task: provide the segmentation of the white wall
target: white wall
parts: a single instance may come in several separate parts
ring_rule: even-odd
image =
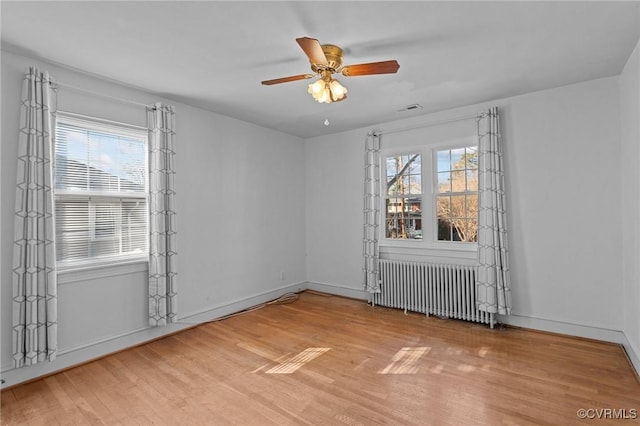
[[[388,130],[470,114],[494,104],[500,107],[505,146],[513,290],[514,316],[503,319],[519,325],[615,341],[621,329],[637,355],[640,344],[640,273],[638,269],[640,211],[638,161],[640,157],[638,47],[621,77],[602,79],[375,126],[376,130]],[[369,128],[305,140],[171,101],[177,108],[177,168],[180,317],[185,324],[239,310],[287,291],[308,287],[362,298],[362,221],[363,143]],[[56,362],[11,371],[11,263],[17,126],[22,75],[29,64],[48,69],[58,80],[98,92],[149,103],[162,99],[140,91],[2,51],[0,232],[1,240],[0,362],[6,386],[113,351],[180,328],[146,329],[146,270],[137,266],[120,268],[117,274],[89,280],[85,275],[63,276],[59,288],[59,340],[61,355]],[[145,112],[137,107],[60,89],[59,108],[144,126]],[[451,136],[446,126],[423,131],[430,139]],[[87,303],[92,298],[100,301],[94,305]]]
[[[618,214],[621,203],[620,176],[620,111],[617,78],[607,78],[500,100],[374,127],[381,130],[434,122],[475,113],[490,105],[500,107],[507,179],[514,316],[502,320],[529,327],[547,329],[615,341],[623,325],[621,272],[622,243],[620,237],[622,230]],[[344,293],[364,295],[361,290],[363,144],[369,128],[306,140],[307,194],[307,268],[309,280],[316,288],[337,289]]]
[[[620,77],[621,120],[622,138],[622,196],[621,221],[624,225],[622,236],[623,246],[623,253],[624,331],[627,341],[626,349],[639,372],[640,370],[640,215],[640,174],[639,170],[640,158],[640,41],[629,59]]]
[[[307,276],[309,282],[335,286],[331,291],[341,291],[347,289],[356,293],[350,295],[364,297],[356,291],[361,290],[362,274],[362,242],[363,226],[362,199],[364,172],[363,168],[365,131],[349,131],[325,137],[306,140],[306,202]]]
[[[178,216],[179,237],[178,241],[180,284],[179,304],[183,317],[252,295],[270,292],[280,287],[306,282],[305,255],[305,209],[302,196],[305,186],[304,159],[304,145],[302,139],[183,105],[179,109],[181,126],[178,130],[188,134],[177,152],[178,175],[177,191],[178,205],[183,207]]]
[[[175,102],[167,101],[177,106],[176,143],[179,293],[178,304],[180,321],[187,323],[204,320],[242,309],[275,297],[287,291],[301,288],[306,279],[305,260],[305,209],[302,195],[305,188],[304,145],[301,139]],[[99,271],[103,276],[93,278],[85,273],[61,275],[58,294],[59,312],[59,358],[55,361],[13,371],[11,364],[11,274],[18,124],[22,80],[26,66],[35,65],[47,70],[59,81],[96,92],[146,103],[163,100],[156,96],[2,50],[2,70],[1,219],[1,243],[0,362],[5,386],[34,377],[179,329],[181,325],[147,330],[146,269],[145,264]],[[61,87],[58,102],[58,109],[140,125],[147,124],[144,108],[82,94]]]

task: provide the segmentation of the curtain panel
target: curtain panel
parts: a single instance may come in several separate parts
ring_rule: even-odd
[[[154,326],[160,326],[176,322],[177,311],[176,262],[177,258],[176,245],[176,221],[174,179],[175,175],[174,158],[174,145],[175,133],[174,128],[175,112],[172,106],[156,103],[153,107],[148,109],[147,114],[149,133],[149,230],[150,234],[149,255],[149,325]]]
[[[479,207],[478,240],[478,269],[476,285],[477,295],[477,305],[479,310],[506,315],[511,314],[511,297],[508,250],[507,245],[507,222],[505,204],[504,170],[499,121],[498,109],[493,107],[478,118],[477,123],[479,146]]]
[[[17,181],[15,207],[12,282],[12,331],[13,361],[16,368],[35,364],[46,360],[54,361],[57,351],[57,297],[55,233],[53,190],[53,157],[52,108],[54,96],[51,78],[48,73],[31,66],[25,75],[23,82],[18,141]]]
[[[363,254],[364,289],[371,293],[380,293],[379,270],[379,247],[378,243],[380,211],[380,135],[372,133],[367,136],[365,144],[364,189],[364,202],[363,213],[364,217]]]

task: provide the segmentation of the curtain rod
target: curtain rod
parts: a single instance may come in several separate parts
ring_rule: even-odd
[[[370,134],[374,136],[379,136],[385,134],[395,133],[405,131],[445,124],[455,122],[481,118],[486,115],[486,112],[481,112],[471,115],[462,116],[444,120],[418,125],[413,127],[403,128],[394,129],[385,131],[374,131]]]
[[[54,90],[58,90],[58,87],[62,87],[78,92],[88,94],[99,97],[119,102],[124,103],[140,106],[147,108],[153,108],[153,105],[150,105],[135,101],[127,99],[112,96],[96,92],[65,83],[56,81],[52,83]]]

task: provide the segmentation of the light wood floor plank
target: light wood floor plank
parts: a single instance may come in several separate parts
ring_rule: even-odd
[[[640,385],[619,345],[513,328],[490,329],[485,326],[376,307],[354,300],[306,292],[295,303],[270,306],[217,322],[210,323],[94,361],[46,378],[2,391],[2,425],[366,425],[522,425],[639,424],[640,418],[579,420],[576,410],[610,408],[640,415]],[[302,363],[284,371],[274,367],[294,359]],[[311,356],[304,355],[309,348],[325,348]],[[286,374],[268,374],[270,370]]]

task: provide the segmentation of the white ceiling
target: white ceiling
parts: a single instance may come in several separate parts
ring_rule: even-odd
[[[138,87],[159,95],[253,123],[303,137],[310,137],[564,85],[619,74],[638,40],[640,27],[640,2],[401,2],[397,1],[347,2],[220,2],[216,1],[118,2],[1,2],[1,33],[4,49],[12,49]],[[307,92],[308,80],[262,87],[260,81],[310,72],[308,60],[294,39],[303,36],[317,38],[323,44],[337,44],[345,50],[345,65],[395,59],[401,64],[397,74],[339,78],[349,91],[346,101],[329,105],[316,103]],[[418,111],[397,112],[405,106],[417,103],[424,107]],[[332,125],[322,125],[327,117]]]

